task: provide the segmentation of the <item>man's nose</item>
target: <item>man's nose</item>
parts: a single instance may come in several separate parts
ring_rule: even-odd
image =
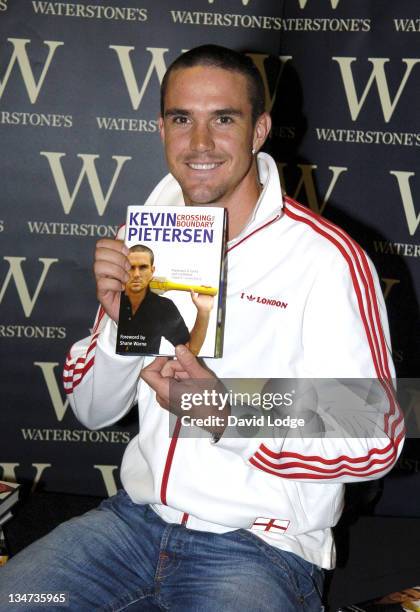
[[[210,127],[206,124],[196,124],[193,129],[191,137],[190,146],[192,150],[200,152],[204,152],[209,151],[214,149],[214,142]]]

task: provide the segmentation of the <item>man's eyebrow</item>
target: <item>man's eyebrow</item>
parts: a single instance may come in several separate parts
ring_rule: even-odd
[[[218,117],[226,115],[230,115],[242,117],[244,113],[239,109],[231,107],[226,108],[218,109],[212,112],[213,115]],[[191,112],[185,109],[179,108],[170,108],[164,111],[164,117],[179,116],[191,116]]]
[[[177,116],[181,115],[185,116],[189,116],[191,113],[187,110],[179,108],[171,108],[164,111],[164,117]]]
[[[242,117],[243,113],[240,109],[236,109],[232,107],[228,107],[226,108],[217,110],[212,113],[216,116],[233,115]]]

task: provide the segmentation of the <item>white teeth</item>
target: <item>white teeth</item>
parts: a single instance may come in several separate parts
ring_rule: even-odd
[[[187,164],[193,169],[200,170],[210,170],[215,168],[219,165],[215,163],[201,163],[203,164],[195,163],[189,163],[191,164]]]

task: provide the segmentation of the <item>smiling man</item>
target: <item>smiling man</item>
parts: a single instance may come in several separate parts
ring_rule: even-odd
[[[170,610],[174,612],[289,612],[322,610],[323,568],[332,569],[336,558],[331,528],[338,522],[343,505],[344,483],[380,477],[391,469],[402,448],[403,424],[390,381],[394,374],[385,309],[376,272],[362,249],[339,228],[283,195],[274,159],[259,152],[270,131],[270,118],[264,110],[264,88],[260,75],[249,58],[226,48],[208,45],[184,53],[169,67],[162,84],[160,131],[170,172],[155,188],[146,203],[188,205],[211,203],[227,208],[229,241],[226,255],[227,283],[223,358],[198,361],[184,345],[176,347],[176,360],[115,356],[116,325],[121,293],[130,278],[128,252],[122,241],[100,240],[97,244],[94,267],[100,309],[93,335],[73,345],[65,367],[65,387],[75,414],[85,426],[96,429],[116,422],[138,401],[141,430],[126,449],[121,470],[122,490],[94,511],[63,525],[6,564],[2,591],[49,592],[63,590],[69,593],[71,610]],[[313,393],[303,411],[315,408],[322,426],[324,415],[337,434],[325,438],[310,434],[295,436],[280,428],[260,439],[254,431],[232,438],[225,428],[229,407],[223,412],[212,406],[222,420],[194,439],[182,437],[181,420],[170,430],[168,413],[183,414],[175,398],[184,384],[193,392],[203,379],[215,388],[223,378],[304,379],[337,378],[380,379],[379,390],[368,403],[356,393],[349,395],[358,415],[349,438],[340,429],[341,418],[349,418],[340,400],[323,415],[323,405]],[[193,407],[188,414],[199,417],[201,412]]]

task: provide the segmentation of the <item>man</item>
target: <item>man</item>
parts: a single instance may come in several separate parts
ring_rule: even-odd
[[[199,353],[205,339],[214,297],[191,292],[191,299],[197,310],[196,320],[190,334],[182,316],[172,300],[155,294],[149,288],[149,284],[155,274],[154,255],[152,250],[144,245],[139,244],[133,246],[129,249],[128,260],[130,264],[129,278],[125,285],[125,290],[121,297],[121,310],[119,320],[119,330],[122,335],[135,335],[141,333],[144,338],[144,345],[138,353],[151,354],[159,353],[162,336],[175,346],[179,344],[187,344],[194,355]]]
[[[125,490],[101,505],[100,509],[61,527],[16,560],[16,579],[6,570],[11,590],[22,584],[43,589],[51,567],[60,578],[47,583],[52,591],[66,586],[77,609],[125,609],[215,612],[321,610],[322,568],[334,567],[334,547],[330,529],[338,520],[343,506],[343,483],[379,477],[391,469],[401,449],[403,433],[399,411],[393,400],[390,379],[393,373],[385,311],[376,274],[362,250],[340,229],[282,195],[276,164],[268,155],[258,153],[270,131],[270,118],[264,111],[263,88],[259,74],[249,59],[222,47],[203,46],[185,53],[169,68],[163,81],[160,129],[170,173],[153,191],[147,203],[196,204],[216,203],[228,210],[227,291],[223,358],[198,361],[185,346],[177,347],[175,360],[115,356],[114,351],[120,292],[129,277],[128,251],[120,241],[100,240],[95,259],[98,298],[102,306],[92,337],[75,344],[65,368],[65,385],[77,417],[91,429],[115,423],[138,399],[140,414],[140,433],[127,447],[120,473]],[[230,438],[223,434],[230,408],[221,411],[223,424],[209,429],[208,438],[184,439],[179,419],[171,438],[168,434],[168,412],[182,414],[173,398],[179,386],[204,378],[215,384],[218,378],[333,378],[380,378],[384,400],[361,407],[359,417],[376,423],[374,436],[295,437],[286,435],[262,439],[253,436]],[[341,415],[339,405],[327,415],[330,428]],[[29,567],[38,554],[36,579]]]

